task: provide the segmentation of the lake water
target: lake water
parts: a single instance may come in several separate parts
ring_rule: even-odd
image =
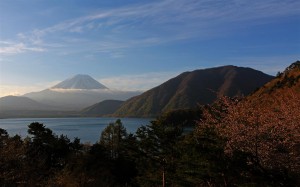
[[[143,125],[148,125],[152,119],[138,118],[19,118],[15,119],[0,119],[0,128],[7,130],[10,136],[15,136],[13,135],[19,134],[22,138],[27,136],[28,125],[32,123],[32,122],[36,122],[43,123],[46,127],[50,129],[57,135],[65,134],[71,141],[76,137],[80,138],[82,143],[89,142],[94,143],[99,140],[101,132],[104,130],[109,123],[114,122],[118,119],[122,119],[121,120],[128,133],[135,133],[138,128]]]

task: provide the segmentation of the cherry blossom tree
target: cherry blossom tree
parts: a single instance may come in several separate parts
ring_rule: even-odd
[[[231,157],[236,151],[250,155],[248,156],[247,164],[257,167],[263,172],[275,171],[281,174],[287,175],[300,173],[300,98],[300,94],[296,91],[292,89],[285,89],[285,93],[280,92],[276,92],[264,99],[260,97],[240,101],[237,99],[232,99],[224,97],[212,106],[203,111],[203,118],[199,123],[197,130],[199,135],[207,128],[215,129],[219,136],[223,137],[225,141],[225,153]]]

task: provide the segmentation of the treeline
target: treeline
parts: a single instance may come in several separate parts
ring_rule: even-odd
[[[110,124],[106,128],[101,134],[98,142],[92,145],[82,144],[77,138],[72,141],[63,135],[58,136],[45,126],[37,122],[28,125],[28,137],[23,139],[19,136],[10,137],[5,130],[0,129],[0,186],[300,186],[299,141],[300,101],[299,97],[292,94],[288,101],[281,102],[275,110],[262,109],[258,110],[251,104],[243,103],[238,99],[223,98],[212,105],[200,107],[199,110],[179,110],[162,115],[148,125],[138,128],[135,134],[128,134],[120,120]],[[195,128],[189,133],[184,130],[186,126]]]

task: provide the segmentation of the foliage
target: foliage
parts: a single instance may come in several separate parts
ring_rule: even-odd
[[[196,107],[198,108],[190,109],[181,109],[175,110],[168,112],[164,113],[158,117],[157,118],[156,123],[158,123],[162,125],[167,125],[181,127],[194,127],[196,123],[201,117],[202,112],[200,107]]]
[[[20,136],[9,137],[7,133],[4,129],[0,129],[0,167],[0,184],[9,185],[16,182],[23,183],[26,179],[26,175],[22,174],[27,171],[20,172],[19,169],[23,169],[25,165],[24,161],[25,161],[26,158],[24,157],[25,153],[26,147],[20,137]]]
[[[124,141],[127,137],[127,133],[125,128],[122,124],[121,120],[119,118],[115,123],[111,123],[102,131],[100,139],[100,144],[104,146],[110,153],[109,153],[111,158],[115,159],[119,157],[122,150],[123,145]]]
[[[299,165],[300,161],[299,152],[300,141],[299,137],[300,133],[300,112],[299,108],[300,104],[300,95],[292,90],[286,90],[285,96],[278,94],[269,97],[268,103],[263,103],[262,100],[256,101],[242,101],[234,100],[224,97],[217,106],[213,107],[208,110],[204,111],[204,118],[199,123],[198,134],[200,134],[207,128],[214,128],[216,133],[225,140],[224,152],[231,160],[238,155],[246,155],[246,167],[253,170],[244,174],[249,176],[249,180],[258,177],[262,177],[272,185],[281,183],[287,185],[291,185],[299,177],[300,169]]]
[[[166,124],[161,124],[161,121],[153,121],[151,125],[143,126],[138,129],[136,133],[137,141],[137,154],[139,157],[137,160],[139,175],[142,176],[137,179],[139,183],[143,186],[156,186],[161,184],[162,176],[164,172],[168,177],[166,182],[171,184],[175,177],[175,170],[179,153],[177,147],[177,143],[180,141],[182,133],[182,128],[177,126]]]
[[[51,130],[47,128],[42,124],[35,122],[29,125],[28,132],[30,136],[22,140],[20,136],[9,137],[5,130],[0,130],[1,134],[1,143],[0,150],[1,156],[0,163],[1,167],[0,176],[0,184],[11,186],[17,185],[32,186],[43,186],[47,184],[47,180],[57,171],[63,168],[68,163],[70,155],[77,152],[81,146],[79,140],[75,139],[72,143],[66,136],[62,135],[59,137],[53,134]]]

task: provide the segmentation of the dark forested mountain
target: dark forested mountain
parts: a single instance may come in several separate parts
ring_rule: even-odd
[[[211,103],[216,100],[217,97],[223,95],[230,96],[243,95],[247,95],[274,78],[274,77],[253,69],[233,66],[224,66],[220,67],[198,70],[183,73],[176,77],[138,96],[131,98],[121,105],[120,109],[117,110],[114,115],[119,116],[129,116],[150,117],[155,116],[163,112],[175,109],[190,108],[197,106],[199,104],[206,104]]]
[[[102,116],[110,114],[113,114],[120,106],[124,101],[114,100],[107,100],[100,102],[84,109],[81,111],[81,115],[88,116]]]

